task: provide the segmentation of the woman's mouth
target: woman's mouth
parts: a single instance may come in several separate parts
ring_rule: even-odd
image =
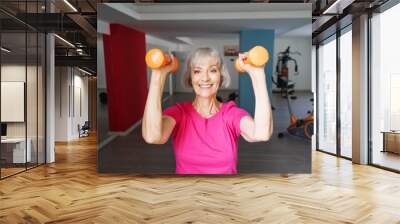
[[[212,84],[201,84],[198,86],[202,89],[208,89],[212,87],[214,85]]]

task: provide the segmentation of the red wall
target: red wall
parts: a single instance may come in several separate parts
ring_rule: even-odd
[[[145,33],[129,28],[119,24],[110,24],[110,35],[103,35],[107,91],[109,130],[119,132],[125,131],[142,118],[147,95],[147,68],[145,62],[146,45],[145,40]]]

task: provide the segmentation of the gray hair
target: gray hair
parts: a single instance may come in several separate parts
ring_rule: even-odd
[[[188,58],[186,59],[185,66],[184,74],[181,81],[185,87],[190,88],[192,88],[191,78],[191,74],[193,65],[195,65],[198,60],[202,58],[209,57],[216,58],[218,67],[221,74],[221,81],[222,81],[220,86],[225,88],[229,86],[231,79],[228,70],[223,62],[223,58],[222,58],[217,50],[213,48],[207,47],[202,47],[200,48],[195,49],[197,50],[192,51]]]

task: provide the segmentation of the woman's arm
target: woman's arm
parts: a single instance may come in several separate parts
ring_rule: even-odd
[[[273,130],[273,123],[271,106],[266,84],[266,76],[264,71],[264,67],[260,68],[245,64],[240,60],[242,68],[247,71],[251,79],[253,87],[255,98],[255,112],[254,119],[249,116],[243,117],[240,122],[240,126],[241,134],[245,140],[250,142],[267,141],[269,140],[272,134]],[[239,56],[243,59],[243,55]]]
[[[170,72],[171,66],[166,67],[161,69],[153,70],[151,76],[150,85],[148,95],[146,102],[142,124],[142,134],[144,139],[147,143],[154,144],[163,144],[167,142],[176,123],[174,119],[170,117],[166,116],[162,116],[162,105],[161,105],[163,90],[166,78]]]

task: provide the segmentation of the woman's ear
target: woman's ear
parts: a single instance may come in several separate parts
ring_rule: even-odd
[[[221,75],[219,86],[220,87],[221,87],[224,79],[224,77],[225,76]]]

